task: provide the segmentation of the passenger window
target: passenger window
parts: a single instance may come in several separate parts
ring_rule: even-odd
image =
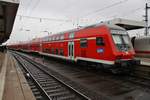
[[[96,37],[96,45],[99,46],[104,46],[104,44],[105,46],[104,41],[102,37]]]
[[[57,35],[56,40],[59,40],[59,36],[58,37]]]
[[[64,39],[64,35],[61,35],[60,39],[63,40]]]
[[[58,49],[56,49],[56,54],[58,54]]]
[[[62,55],[63,57],[64,53],[63,49],[60,49],[60,55]]]
[[[80,39],[80,47],[82,48],[86,48],[87,46],[87,39]]]
[[[53,42],[55,40],[55,36],[53,36]]]
[[[51,50],[47,48],[45,49],[44,50],[45,53],[49,53],[49,50]]]

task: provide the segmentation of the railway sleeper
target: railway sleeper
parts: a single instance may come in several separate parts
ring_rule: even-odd
[[[44,83],[46,84],[41,84],[42,87],[51,87],[59,85],[58,83]]]
[[[62,92],[66,91],[66,89],[64,88],[60,88],[51,90],[50,89],[46,91],[49,93]]]
[[[48,95],[51,97],[57,97],[58,98],[67,96],[74,95],[72,96],[76,96],[67,91],[63,91],[65,92],[61,92],[51,93]]]
[[[61,85],[57,86],[49,87],[44,87],[43,86],[44,90],[48,91],[47,90],[57,89],[61,88]]]
[[[36,91],[33,92],[35,96],[37,96],[41,95],[41,92],[38,91],[34,92]]]
[[[43,82],[37,81],[41,84],[53,84],[51,85],[55,84],[53,85],[58,84],[56,81],[52,82],[51,81]]]
[[[44,100],[44,98],[40,95],[38,96],[36,96],[36,100]]]
[[[41,83],[44,82],[42,83],[49,82],[53,83],[57,82],[53,80],[49,80],[41,79],[43,80],[37,80]]]
[[[58,99],[60,100],[81,100],[74,95],[69,95],[67,96],[63,96]]]
[[[35,92],[40,91],[36,88],[33,88],[32,91]]]

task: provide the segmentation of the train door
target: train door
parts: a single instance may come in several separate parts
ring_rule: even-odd
[[[70,41],[68,43],[68,56],[70,60],[74,60],[74,39],[73,41],[74,37],[74,32],[72,33],[70,33],[69,36]]]
[[[70,60],[74,60],[74,43],[75,42],[71,41],[69,42],[68,43],[68,56]]]

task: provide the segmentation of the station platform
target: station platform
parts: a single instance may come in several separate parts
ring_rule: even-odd
[[[1,53],[0,51],[0,100],[36,100],[26,80],[21,70],[18,66],[16,62],[12,56],[7,52],[8,53]]]
[[[140,60],[141,60],[141,65],[150,66],[150,58],[139,57],[135,57]]]

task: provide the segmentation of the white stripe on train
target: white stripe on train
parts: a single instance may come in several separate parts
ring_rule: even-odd
[[[82,60],[87,61],[100,63],[112,65],[116,62],[114,61],[105,60],[95,59],[82,57],[77,57],[73,60],[76,62],[79,60]],[[40,54],[53,57],[64,59],[68,60],[72,60],[68,57],[67,57],[59,55],[50,54],[41,52],[39,52]]]

